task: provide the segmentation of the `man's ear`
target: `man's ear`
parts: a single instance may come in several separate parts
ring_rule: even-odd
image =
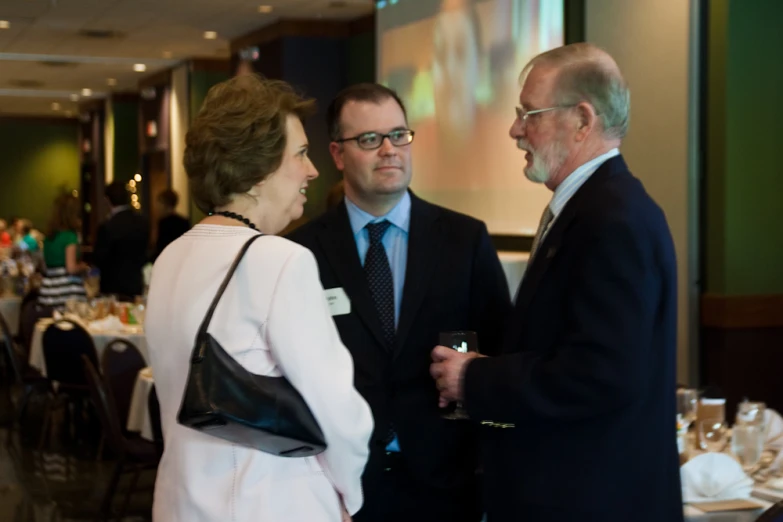
[[[336,168],[340,171],[344,171],[343,150],[343,144],[332,141],[329,146],[329,150]]]

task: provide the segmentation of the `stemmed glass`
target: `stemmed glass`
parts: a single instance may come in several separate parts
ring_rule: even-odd
[[[677,409],[678,435],[683,437],[683,445],[685,442],[684,436],[687,432],[689,427],[697,418],[698,402],[698,392],[694,389],[679,389],[676,394],[677,398]]]

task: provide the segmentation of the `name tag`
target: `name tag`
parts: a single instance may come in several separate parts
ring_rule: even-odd
[[[351,305],[350,300],[343,288],[334,288],[325,290],[326,299],[332,316],[346,315],[350,313],[351,309]]]

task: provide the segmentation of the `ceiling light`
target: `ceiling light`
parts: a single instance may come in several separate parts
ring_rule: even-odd
[[[83,88],[81,92],[81,95],[85,97],[88,97],[92,95],[92,93],[91,89],[87,88]]]
[[[10,28],[10,22],[6,20],[0,20],[0,29],[6,29]]]
[[[173,55],[171,51],[164,51],[162,54],[163,58],[172,58]]]
[[[136,175],[135,173],[134,179],[137,183],[142,181],[142,177],[138,172]]]
[[[117,80],[114,78],[108,78],[107,80],[107,84],[110,86],[116,86],[117,84]]]
[[[205,31],[204,34],[204,38],[210,40],[218,39],[217,38],[217,32],[213,31]]]
[[[70,100],[75,102],[79,100],[79,95],[75,93],[74,93],[70,95]]]
[[[273,8],[271,5],[261,5],[257,8],[259,13],[267,14],[272,12]]]
[[[59,103],[55,102],[53,102],[51,106],[52,110],[57,111],[61,108]]]
[[[134,71],[138,72],[142,72],[146,71],[146,66],[145,64],[137,63],[138,64],[134,64],[133,69]]]

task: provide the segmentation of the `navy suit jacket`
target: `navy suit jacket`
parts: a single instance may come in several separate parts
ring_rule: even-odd
[[[502,346],[502,356],[473,360],[465,371],[465,403],[471,418],[482,422],[487,507],[490,522],[521,520],[568,522],[576,520],[675,522],[683,519],[675,425],[677,298],[675,251],[665,216],[637,179],[631,175],[621,155],[605,161],[572,197],[545,236],[523,279]]]
[[[453,510],[475,509],[475,498],[445,493],[467,488],[474,480],[478,450],[477,429],[469,422],[442,419],[438,406],[439,393],[429,372],[432,350],[438,343],[440,331],[471,330],[478,332],[479,346],[488,353],[496,353],[510,308],[508,284],[485,226],[481,221],[423,201],[411,193],[411,218],[408,242],[408,257],[396,343],[391,351],[384,347],[382,328],[363,271],[344,202],[324,215],[294,231],[288,238],[312,250],[318,263],[321,281],[325,289],[343,287],[351,301],[351,313],[333,317],[342,340],[353,356],[356,388],[370,404],[375,422],[370,457],[363,479],[364,490],[376,488],[383,482],[385,440],[391,425],[396,430],[411,483],[443,491]]]

